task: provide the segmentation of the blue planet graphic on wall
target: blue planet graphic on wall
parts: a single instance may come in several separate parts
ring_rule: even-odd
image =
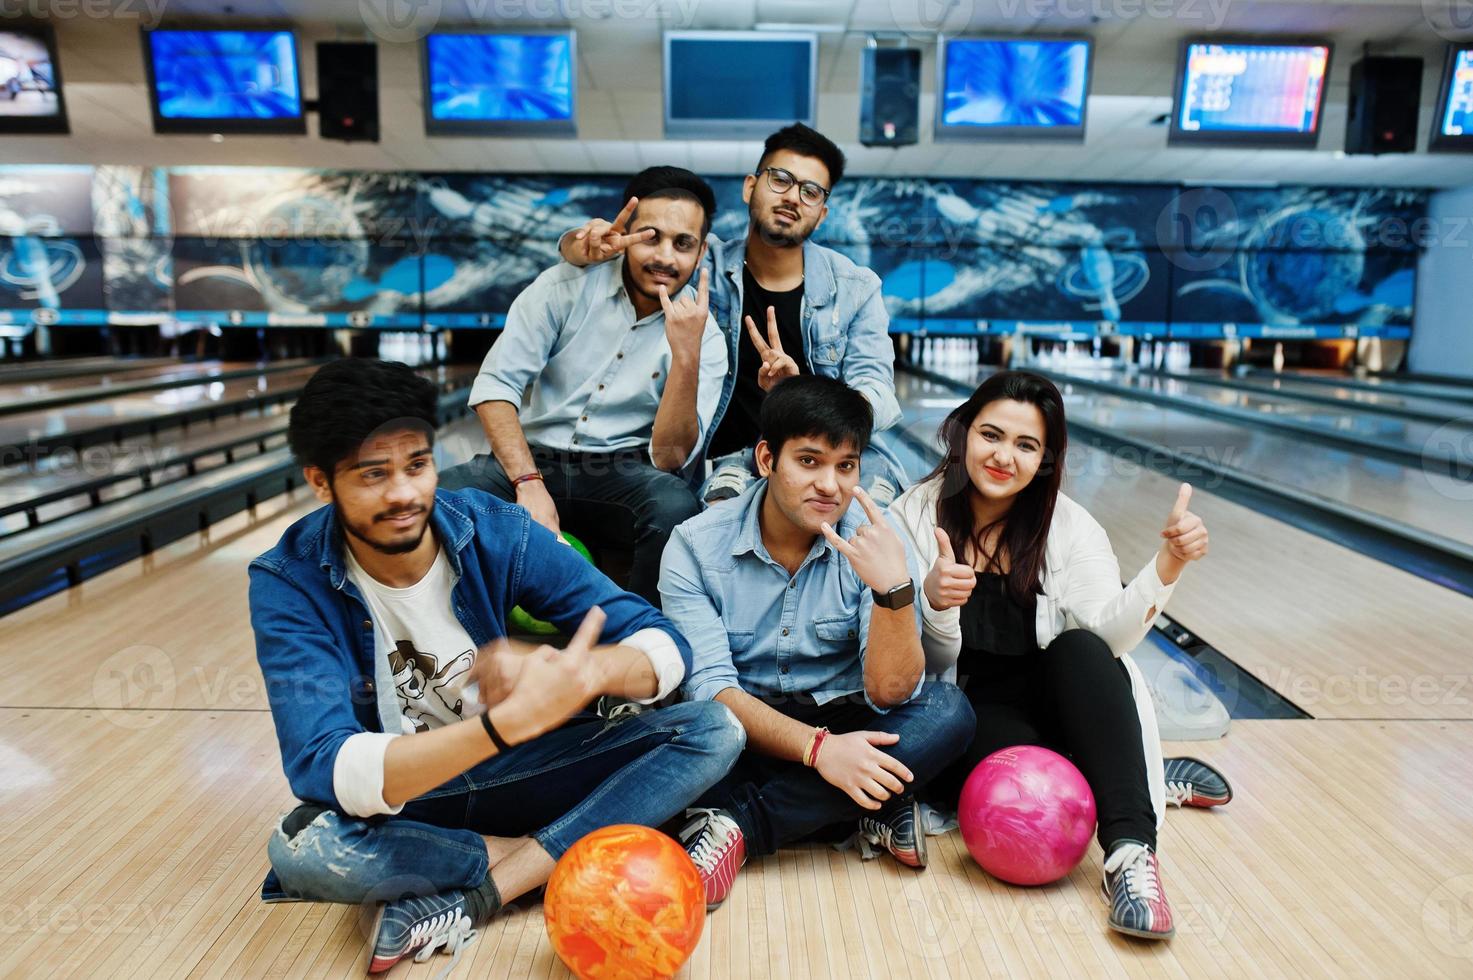
[[[1286,325],[1338,322],[1377,324],[1409,316],[1414,297],[1415,272],[1407,268],[1395,270],[1367,287],[1367,243],[1352,214],[1312,207],[1287,210],[1264,220],[1228,265],[1223,277],[1189,283],[1176,291],[1179,298],[1198,292],[1217,292],[1247,303],[1264,323]]]

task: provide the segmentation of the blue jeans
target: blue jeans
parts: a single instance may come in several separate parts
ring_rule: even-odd
[[[745,835],[748,856],[765,856],[784,846],[810,837],[832,825],[846,823],[850,826],[839,836],[847,836],[860,816],[874,813],[859,806],[844,791],[827,782],[815,769],[747,750],[729,774],[702,797],[699,805],[728,809]],[[914,793],[965,751],[975,732],[975,714],[965,695],[953,684],[931,680],[913,699],[884,713],[875,712],[860,695],[848,696],[820,705],[806,699],[768,700],[769,706],[807,725],[828,727],[834,735],[861,730],[897,733],[900,741],[879,748],[905,765],[915,778],[907,790]]]
[[[729,771],[746,743],[742,726],[724,705],[702,701],[648,711],[614,722],[584,715],[551,732],[499,754],[408,803],[399,815],[357,818],[326,809],[300,807],[282,817],[266,846],[272,869],[261,892],[264,901],[291,899],[355,904],[480,886],[488,874],[488,855],[482,835],[514,837],[530,835],[556,860],[579,838],[596,829],[622,822],[656,827],[675,816]]]

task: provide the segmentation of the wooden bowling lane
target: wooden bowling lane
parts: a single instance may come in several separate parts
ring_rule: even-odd
[[[235,514],[212,527],[209,532],[166,545],[147,558],[129,562],[5,617],[0,636],[0,655],[28,665],[0,697],[0,706],[124,707],[162,702],[178,710],[258,710],[267,708],[264,685],[256,664],[248,613],[246,568],[251,559],[272,547],[289,524],[319,505],[302,489],[259,504],[254,521],[248,513]]]
[[[1243,377],[1227,374],[1217,369],[1194,369],[1184,372],[1141,372],[1167,380],[1174,379],[1246,393],[1287,398],[1302,402],[1325,405],[1347,412],[1371,413],[1403,418],[1413,418],[1438,424],[1469,418],[1470,407],[1437,399],[1349,387],[1339,387],[1310,384],[1295,376],[1250,375]]]
[[[86,356],[56,358],[0,363],[0,383],[8,384],[22,380],[40,381],[50,379],[100,375],[112,371],[178,364],[178,359],[167,357],[134,357]]]
[[[59,408],[15,414],[0,418],[0,446],[24,446],[28,440],[42,436],[51,437],[106,427],[114,424],[166,416],[174,413],[215,403],[223,404],[247,400],[276,391],[300,388],[315,371],[315,367],[306,367],[275,374],[204,383],[154,392],[142,392],[116,398]]]
[[[1096,847],[1064,882],[1029,890],[999,884],[973,865],[956,832],[929,841],[930,867],[922,874],[824,846],[799,847],[748,862],[725,906],[713,913],[682,978],[930,978],[1074,976],[1466,976],[1473,950],[1456,917],[1473,884],[1473,816],[1460,789],[1473,781],[1473,722],[1249,721],[1221,741],[1167,747],[1201,756],[1231,775],[1237,797],[1220,811],[1170,811],[1160,839],[1164,884],[1179,930],[1170,944],[1135,943],[1106,931]],[[159,710],[120,721],[94,709],[0,709],[0,799],[8,818],[0,827],[1,974],[8,976],[361,977],[368,951],[356,907],[258,901],[271,821],[290,804],[268,713]],[[493,919],[463,955],[456,978],[568,977],[546,940],[541,908],[533,903]],[[394,977],[428,978],[450,962],[440,958],[397,968]]]
[[[1170,614],[1268,686],[1316,717],[1473,719],[1473,668],[1467,657],[1469,629],[1473,627],[1473,599],[1210,493],[1210,485],[1195,489],[1190,506],[1207,524],[1211,538],[1211,554],[1188,568],[1167,609]],[[1160,530],[1176,494],[1177,481],[1088,448],[1073,455],[1067,490],[1105,526],[1127,577],[1158,550]]]
[[[1259,419],[1299,425],[1309,434],[1321,433],[1363,441],[1368,448],[1395,447],[1416,458],[1435,445],[1441,426],[1450,423],[1396,417],[1360,410],[1353,404],[1330,405],[1302,400],[1270,390],[1208,384],[1194,379],[1169,377],[1156,374],[1129,375],[1118,373],[1106,376],[1109,382],[1129,388],[1201,403],[1206,406],[1250,413],[1249,423]],[[1451,422],[1455,427],[1473,432],[1473,407],[1461,422]]]
[[[118,362],[116,366],[91,374],[76,374],[32,380],[18,379],[13,381],[0,373],[0,404],[15,399],[49,395],[94,387],[106,387],[154,380],[165,381],[205,377],[223,370],[236,370],[251,366],[244,362],[224,362],[211,360],[187,363],[176,361],[154,364],[138,365],[132,362]]]
[[[1394,375],[1357,378],[1340,372],[1292,371],[1276,375],[1258,369],[1249,373],[1248,377],[1260,380],[1281,380],[1298,385],[1312,385],[1334,390],[1344,395],[1352,392],[1397,395],[1421,399],[1434,399],[1453,405],[1473,406],[1473,386],[1466,381],[1460,383],[1450,379],[1440,382],[1401,377]]]
[[[148,466],[164,466],[174,459],[229,442],[283,431],[289,406],[269,406],[264,413],[239,417],[229,416],[191,426],[187,431],[169,429],[152,436],[141,435],[125,438],[121,443],[86,447],[81,451],[59,450],[50,454],[33,469],[25,465],[0,466],[0,505],[63,489],[68,486]]]

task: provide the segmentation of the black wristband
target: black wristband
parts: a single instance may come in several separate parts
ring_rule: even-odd
[[[508,751],[510,747],[497,730],[489,717],[489,708],[480,715],[481,722],[487,734],[499,753]]]
[[[894,610],[902,609],[914,602],[915,598],[914,580],[910,580],[884,593],[872,589],[874,604],[879,607]]]

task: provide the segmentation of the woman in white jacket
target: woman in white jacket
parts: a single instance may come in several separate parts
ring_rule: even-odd
[[[1208,536],[1202,521],[1187,509],[1191,488],[1184,483],[1164,527],[1159,553],[1122,589],[1118,563],[1103,529],[1081,506],[1060,492],[1067,439],[1062,397],[1049,380],[1028,372],[1001,372],[990,377],[941,426],[945,455],[936,470],[897,499],[889,511],[928,572],[921,602],[927,671],[955,682],[968,694],[977,715],[977,734],[967,753],[930,786],[937,804],[954,809],[963,781],[979,761],[997,749],[1020,744],[1042,744],[1069,756],[1089,782],[1096,799],[1112,928],[1144,938],[1168,938],[1174,931],[1154,848],[1167,794],[1156,721],[1145,682],[1127,653],[1144,638],[1187,563],[1207,554]],[[1231,793],[1220,774],[1196,760],[1172,760],[1195,786],[1174,779],[1172,802],[1206,806],[1227,801]]]

